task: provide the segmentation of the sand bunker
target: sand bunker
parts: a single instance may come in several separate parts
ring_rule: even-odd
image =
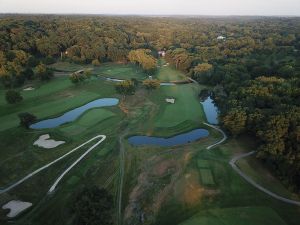
[[[65,141],[57,141],[52,139],[48,139],[50,138],[49,134],[44,134],[46,135],[41,135],[38,140],[35,141],[33,145],[36,145],[40,147],[47,148],[47,149],[54,148],[60,145],[65,143]]]
[[[29,87],[22,90],[25,91],[31,91],[35,89],[33,87]]]
[[[173,98],[167,98],[165,99],[167,103],[175,104],[173,103],[175,103],[175,99]]]
[[[2,209],[8,209],[11,211],[6,216],[11,218],[16,216],[23,211],[32,206],[32,203],[28,202],[25,202],[17,200],[13,200],[9,202],[2,206]]]

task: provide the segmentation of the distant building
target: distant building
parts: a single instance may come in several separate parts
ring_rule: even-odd
[[[166,53],[165,51],[158,51],[159,56],[161,57],[165,57]]]
[[[225,40],[227,38],[225,37],[221,35],[222,36],[218,36],[217,39],[218,40]]]

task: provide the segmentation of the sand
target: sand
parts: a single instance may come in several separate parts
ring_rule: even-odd
[[[50,138],[49,134],[44,134],[46,135],[41,135],[38,140],[37,140],[32,144],[35,145],[36,145],[43,148],[49,149],[54,148],[60,145],[65,143],[65,141],[57,141],[52,139],[48,139]]]
[[[27,87],[29,88],[24,88],[23,91],[31,91],[35,89],[32,87]]]
[[[175,99],[171,98],[167,98],[165,99],[167,103],[175,104],[173,103],[175,103]]]
[[[2,206],[2,209],[8,209],[11,211],[6,216],[11,218],[16,216],[20,213],[27,209],[28,208],[32,206],[32,203],[28,202],[24,202],[19,200],[12,200]]]

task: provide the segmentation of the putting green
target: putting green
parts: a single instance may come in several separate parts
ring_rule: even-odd
[[[182,223],[179,225],[221,225],[219,224],[226,225],[283,225],[287,225],[278,215],[275,211],[270,208],[266,207],[239,207],[241,208],[236,208],[218,209],[205,211],[205,213],[201,213]]]
[[[160,93],[155,96],[155,101],[160,105],[160,109],[156,118],[155,126],[165,128],[173,127],[189,121],[195,125],[193,126],[198,126],[205,121],[204,113],[197,96],[198,91],[198,87],[193,84],[188,84],[184,85],[166,86],[160,88]],[[166,102],[165,98],[175,98],[175,104],[171,104]]]

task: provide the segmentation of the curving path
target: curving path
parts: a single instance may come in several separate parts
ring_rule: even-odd
[[[73,163],[61,174],[50,188],[48,192],[48,194],[51,194],[53,192],[60,181],[75,165],[79,162],[90,152],[107,138],[106,137],[105,135],[99,135],[93,138],[76,148],[74,149],[76,150],[81,147],[90,142],[96,139],[101,138],[98,142],[91,147],[83,154]]]
[[[207,147],[206,149],[209,150],[214,147],[218,145],[223,143],[223,142],[227,140],[227,136],[224,131],[219,128],[216,126],[206,123],[203,123],[206,125],[220,132],[221,134],[222,132],[223,138],[221,140]]]
[[[102,138],[101,139],[100,141],[99,141],[90,148],[82,155],[69,167],[62,173],[51,187],[48,193],[50,193],[54,191],[57,185],[62,178],[67,173],[83,158],[91,151],[103,141],[107,138],[106,137],[105,135],[97,135],[84,143],[78,146],[62,156],[43,166],[29,174],[24,177],[18,181],[11,185],[3,189],[0,189],[0,194],[6,193],[7,192],[24,182],[38,173],[42,171],[59,161],[76,151],[85,145],[96,139]]]
[[[248,182],[261,191],[265,193],[274,198],[284,202],[287,203],[295,205],[300,206],[300,201],[290,200],[292,199],[285,198],[274,193],[268,190],[257,183],[243,172],[240,170],[236,164],[236,162],[240,159],[247,157],[256,153],[256,151],[253,151],[246,153],[233,157],[229,163],[234,170],[243,178]]]
[[[236,164],[237,161],[243,158],[247,157],[256,153],[256,151],[251,151],[251,152],[240,154],[242,155],[235,156],[235,157],[231,159],[229,163],[235,172],[236,172],[244,179],[252,185],[261,191],[274,198],[281,201],[286,203],[295,205],[300,206],[300,201],[290,200],[292,199],[285,198],[274,193],[268,190],[257,183],[243,172],[240,170]],[[206,123],[204,123],[204,124],[217,130],[222,133],[223,137],[220,141],[207,147],[208,151],[209,150],[217,145],[218,145],[224,142],[227,138],[227,137],[224,131],[223,131],[219,128],[213,125]]]

